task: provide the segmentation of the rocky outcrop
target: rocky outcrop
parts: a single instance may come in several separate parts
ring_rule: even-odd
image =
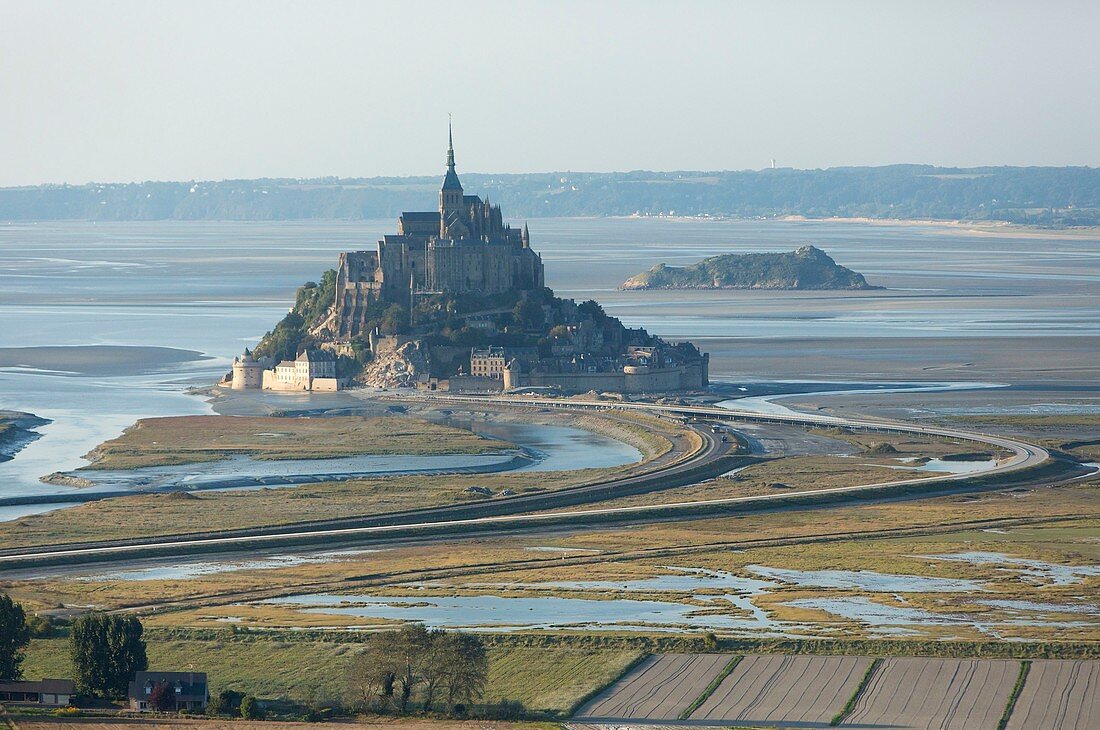
[[[414,387],[418,378],[429,373],[429,361],[427,351],[418,340],[413,340],[390,349],[379,352],[363,369],[360,379],[366,386],[387,388]]]
[[[648,271],[630,278],[620,286],[624,290],[665,289],[731,289],[814,290],[860,290],[881,288],[869,284],[863,275],[839,265],[823,251],[812,246],[803,246],[795,251],[784,253],[727,254],[708,258],[687,267],[676,267],[659,264]]]

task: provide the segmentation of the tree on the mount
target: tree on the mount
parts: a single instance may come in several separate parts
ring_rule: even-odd
[[[15,602],[6,594],[0,594],[0,681],[9,681],[21,678],[21,665],[24,658],[24,650],[30,639],[30,632],[27,626],[25,613],[21,605]]]
[[[70,635],[70,648],[78,690],[83,694],[106,697],[124,697],[129,683],[136,671],[145,671],[148,666],[145,643],[142,637],[142,625],[135,616],[109,615],[98,613],[84,616],[74,622]]]

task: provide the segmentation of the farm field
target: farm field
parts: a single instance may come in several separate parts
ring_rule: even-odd
[[[842,726],[977,730],[981,728],[996,728],[1009,699],[1020,668],[1019,661],[888,658],[876,669]]]
[[[333,727],[333,722],[319,723],[267,721],[247,721],[236,719],[143,718],[117,717],[67,719],[38,716],[32,717],[7,718],[17,730],[313,730]],[[385,728],[389,730],[552,730],[558,726],[551,723],[531,722],[438,720],[425,718],[395,718],[390,717],[348,722],[341,722],[337,726],[346,730],[361,730]]]
[[[731,659],[730,655],[712,654],[666,654],[649,657],[624,677],[579,710],[576,718],[598,718],[674,720],[697,699]]]
[[[757,723],[779,722],[816,723],[827,724],[857,689],[872,660],[866,657],[782,656],[745,656],[708,698],[689,716],[692,721],[704,720],[741,721]]]
[[[1024,685],[1005,730],[1028,730],[1032,728],[1058,728],[1062,730],[1083,730],[1100,727],[1100,661],[1040,660],[1032,662]]]
[[[213,641],[191,640],[162,640],[150,637],[147,644],[151,668],[160,669],[192,665],[209,673],[212,691],[229,689],[266,698],[285,697],[302,701],[341,700],[346,689],[345,664],[361,650],[357,644],[315,641],[279,641],[266,639]],[[483,698],[484,702],[519,701],[530,711],[568,713],[590,693],[609,684],[642,655],[639,650],[606,648],[489,647],[489,678]],[[38,639],[31,642],[23,673],[30,679],[73,676],[66,639]]]

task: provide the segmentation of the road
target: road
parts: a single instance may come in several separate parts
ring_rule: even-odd
[[[709,479],[738,465],[726,444],[705,427],[696,429],[703,439],[703,447],[689,458],[647,473],[550,492],[536,492],[505,499],[322,522],[197,535],[164,536],[157,538],[5,551],[0,557],[0,570],[38,564],[71,564],[168,554],[238,550],[272,546],[314,544],[354,538],[362,540],[459,533],[558,524],[575,524],[637,517],[706,515],[735,509],[799,503],[826,502],[909,490],[918,492],[922,486],[938,488],[1036,467],[1051,458],[1044,448],[1011,438],[955,429],[875,419],[857,419],[815,414],[766,414],[717,407],[505,397],[443,396],[422,396],[428,402],[580,410],[617,408],[646,411],[693,421],[742,421],[908,434],[964,440],[998,447],[1012,453],[985,470],[963,474],[939,474],[904,480],[772,494],[559,512],[550,510],[686,485]]]

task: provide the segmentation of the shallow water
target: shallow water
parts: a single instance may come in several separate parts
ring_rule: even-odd
[[[485,468],[508,463],[515,454],[498,454],[472,455],[370,455],[317,459],[264,460],[238,455],[217,461],[181,465],[146,467],[124,470],[88,470],[75,473],[80,477],[92,480],[97,486],[147,490],[166,489],[195,489],[216,484],[225,489],[253,487],[242,482],[254,480],[261,483],[259,487],[289,485],[295,477],[310,477],[317,479],[334,475],[363,475],[439,471],[460,468]]]
[[[1001,553],[977,551],[940,555],[927,555],[915,556],[931,560],[965,562],[977,565],[990,565],[999,566],[998,570],[1015,574],[1032,582],[1056,585],[1066,585],[1084,582],[1084,578],[1100,576],[1100,565],[1074,566],[1055,564],[1043,561],[1012,557]]]
[[[779,586],[774,582],[742,577],[723,571],[666,566],[672,573],[639,579],[615,581],[600,580],[582,581],[561,581],[490,583],[472,583],[464,582],[463,586],[483,587],[541,589],[569,589],[576,590],[638,592],[677,592],[694,593],[705,590],[736,591],[754,594],[762,593],[766,588]]]
[[[534,245],[546,262],[547,284],[566,297],[599,299],[609,313],[665,337],[888,337],[1001,335],[1034,337],[1100,335],[1100,246],[1095,238],[971,233],[956,227],[867,225],[827,222],[588,219],[550,219],[531,222]],[[65,488],[38,484],[38,476],[81,466],[83,454],[141,417],[210,412],[203,400],[182,394],[186,386],[214,382],[244,346],[253,344],[287,311],[297,286],[333,266],[339,252],[367,248],[395,226],[392,220],[345,222],[253,222],[14,223],[0,227],[0,347],[85,345],[158,346],[195,350],[213,358],[159,374],[127,377],[85,377],[42,373],[66,370],[64,362],[35,372],[11,368],[0,371],[0,407],[25,410],[54,420],[40,439],[0,468],[0,490],[7,494],[47,494]],[[659,262],[685,264],[718,253],[787,250],[814,243],[889,292],[617,292],[616,285]]]
[[[847,620],[857,621],[872,626],[872,634],[881,631],[880,627],[903,626],[941,626],[962,625],[971,626],[981,631],[997,636],[998,627],[1031,626],[1054,628],[1082,628],[1094,626],[1094,622],[1080,621],[1025,619],[1012,619],[996,621],[987,621],[964,615],[934,612],[915,607],[905,606],[883,605],[863,596],[846,596],[797,599],[784,602],[786,606],[820,610]]]
[[[872,571],[856,571],[834,570],[805,571],[756,565],[747,565],[746,570],[772,580],[804,587],[843,589],[854,589],[888,593],[925,592],[976,592],[985,590],[980,582],[963,579],[940,578],[923,576],[883,574]]]
[[[571,627],[608,630],[656,629],[670,631],[707,628],[737,630],[766,628],[752,619],[742,619],[723,614],[695,615],[706,608],[662,601],[626,599],[604,600],[552,597],[449,596],[408,595],[387,597],[326,594],[314,594],[267,600],[263,603],[298,606],[306,613],[421,622],[430,627],[509,631]],[[732,608],[729,602],[712,596],[715,608]]]
[[[1093,604],[1059,604],[1021,600],[983,600],[979,603],[992,607],[1027,613],[1074,613],[1087,614],[1100,617],[1100,606]]]
[[[334,562],[380,551],[369,549],[355,549],[305,554],[281,554],[250,560],[200,561],[183,561],[173,560],[167,564],[161,564],[135,569],[81,576],[79,580],[87,582],[168,580],[186,579],[231,572],[250,570],[269,570],[313,564]]]
[[[964,474],[985,471],[997,465],[996,459],[980,460],[945,460],[938,458],[932,458],[923,464],[915,466],[888,466],[887,468],[916,471],[956,474]]]
[[[506,421],[497,421],[453,415],[446,418],[436,420],[486,436],[517,444],[536,453],[538,459],[516,471],[558,471],[578,469],[615,467],[637,462],[643,459],[641,452],[633,446],[609,437],[573,427]]]

